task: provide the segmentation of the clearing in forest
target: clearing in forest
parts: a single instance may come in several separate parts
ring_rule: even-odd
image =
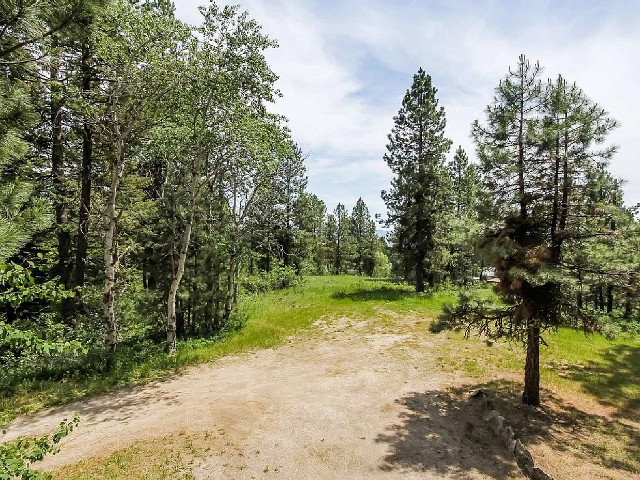
[[[640,426],[637,393],[640,344],[633,338],[610,343],[603,339],[561,330],[543,353],[544,406],[537,410],[520,405],[522,351],[518,345],[496,344],[490,347],[478,340],[465,340],[459,333],[430,334],[428,326],[450,293],[417,296],[404,288],[385,283],[345,276],[308,279],[304,286],[265,295],[272,308],[261,320],[253,311],[244,332],[229,340],[246,345],[249,350],[181,371],[168,378],[98,396],[17,419],[8,425],[8,436],[41,434],[52,430],[61,419],[79,411],[82,424],[62,443],[62,452],[46,460],[42,467],[55,471],[55,479],[195,478],[200,479],[307,478],[524,479],[509,454],[497,444],[481,419],[484,412],[469,397],[468,392],[482,387],[536,456],[536,462],[558,479],[617,479],[640,478]],[[273,348],[253,350],[245,335],[259,336],[258,331],[274,332]],[[278,331],[277,307],[283,311],[283,322]],[[295,322],[286,323],[290,311],[296,311]]]

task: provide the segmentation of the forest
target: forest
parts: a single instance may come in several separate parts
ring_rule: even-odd
[[[617,121],[578,85],[521,54],[496,83],[494,94],[469,130],[476,150],[471,155],[446,135],[446,114],[431,76],[420,67],[410,80],[388,137],[384,161],[393,175],[390,187],[381,193],[387,213],[371,212],[361,197],[350,210],[342,203],[330,205],[308,189],[306,160],[313,154],[301,148],[286,118],[274,112],[279,72],[273,72],[264,54],[278,45],[247,12],[236,6],[202,5],[196,26],[178,19],[170,0],[9,0],[0,4],[0,308],[0,425],[29,412],[148,381],[185,367],[217,358],[230,342],[248,342],[246,348],[275,347],[301,328],[355,307],[343,302],[400,302],[402,314],[431,319],[422,336],[458,334],[523,347],[513,371],[525,372],[520,402],[534,408],[546,404],[544,347],[562,349],[570,330],[636,346],[640,328],[640,237],[638,207],[625,203],[622,180],[609,171],[618,149],[608,138]],[[0,442],[0,479],[51,477],[33,468],[83,421],[67,417],[54,434]],[[257,317],[269,318],[279,299],[298,294],[265,331],[254,330]],[[629,359],[631,384],[640,378],[638,356]],[[309,295],[326,295],[333,284],[337,289],[326,304]],[[621,470],[638,473],[640,465],[630,459]],[[296,308],[310,312],[294,318]],[[625,393],[640,393],[634,384]]]

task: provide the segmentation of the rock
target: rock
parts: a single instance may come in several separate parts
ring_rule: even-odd
[[[489,422],[489,426],[492,431],[493,431],[494,435],[499,436],[504,426],[504,417],[503,417],[499,415],[492,417],[492,418]]]
[[[534,467],[531,474],[531,479],[534,480],[554,480],[554,478],[550,475],[538,467]]]
[[[489,422],[494,418],[500,415],[498,411],[494,409],[495,410],[491,410],[483,419],[485,422]]]
[[[503,428],[500,434],[500,438],[504,446],[508,448],[508,449],[513,452],[512,445],[515,446],[514,432],[510,426],[506,426],[508,427]]]
[[[527,448],[519,440],[515,440],[514,455],[518,466],[526,476],[531,477],[534,469],[534,462],[531,454]]]
[[[478,390],[470,392],[470,397],[474,399],[481,399],[486,397],[486,393],[482,390]]]

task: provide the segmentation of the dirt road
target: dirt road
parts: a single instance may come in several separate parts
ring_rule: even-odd
[[[144,441],[161,448],[165,439],[177,435],[199,439],[208,446],[199,450],[185,468],[196,479],[257,479],[268,478],[295,479],[438,479],[523,478],[506,452],[478,433],[482,427],[476,415],[444,393],[448,387],[464,384],[464,379],[437,372],[430,350],[434,336],[412,334],[427,324],[423,319],[395,318],[395,325],[377,326],[369,322],[341,318],[321,323],[314,335],[293,340],[280,348],[231,357],[187,371],[164,381],[129,389],[15,420],[7,428],[10,436],[43,434],[54,429],[61,419],[79,411],[82,424],[63,442],[61,453],[45,461],[43,468],[55,469],[94,457],[103,457]]]

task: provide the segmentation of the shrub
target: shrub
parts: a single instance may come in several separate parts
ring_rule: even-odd
[[[293,267],[276,266],[268,272],[263,271],[255,275],[247,276],[242,283],[244,290],[249,293],[260,293],[272,290],[288,288],[296,284],[300,278]]]

